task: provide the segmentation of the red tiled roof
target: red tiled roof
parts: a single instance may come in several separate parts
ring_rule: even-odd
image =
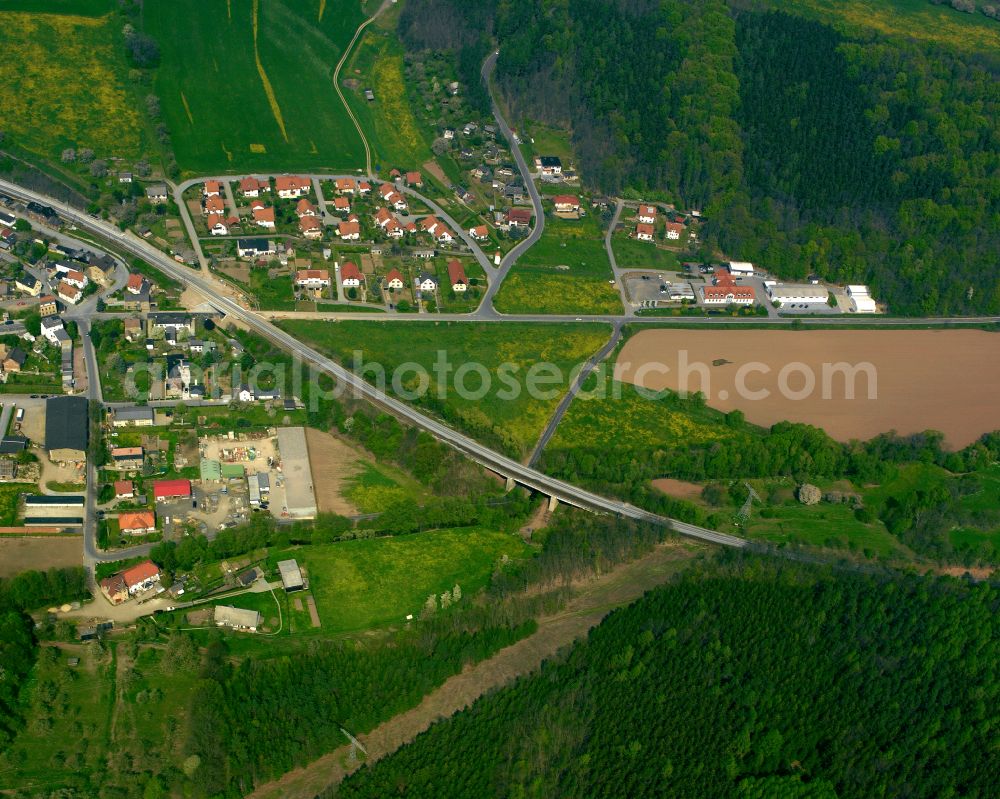
[[[273,207],[258,206],[253,208],[252,214],[255,221],[267,221],[274,222],[275,218],[275,212]]]
[[[270,185],[265,181],[260,181],[253,177],[246,177],[241,180],[240,185],[240,189],[243,193],[250,191],[258,191],[267,189]]]
[[[131,289],[141,290],[143,283],[143,277],[138,274],[131,274],[128,279],[127,287]]]
[[[406,183],[409,185],[414,185],[422,183],[422,174],[418,171],[408,171],[405,176]]]
[[[316,209],[315,208],[308,198],[301,198],[296,205],[296,213],[300,215],[309,214],[314,214]]]
[[[308,190],[311,184],[309,180],[300,176],[291,175],[287,176],[278,176],[275,180],[275,184],[278,191],[284,191],[297,189],[302,190]]]
[[[336,197],[334,200],[334,206],[338,209],[349,210],[350,206],[349,200],[345,197]]]
[[[147,530],[155,527],[155,514],[151,511],[146,510],[144,511],[126,512],[120,513],[118,518],[119,524],[120,531],[139,530]]]
[[[121,575],[128,587],[130,588],[158,575],[160,570],[151,560],[147,560],[123,571]]]
[[[753,288],[733,285],[721,285],[717,286],[706,286],[703,290],[705,299],[725,299],[731,295],[734,299],[755,299],[755,294]]]
[[[637,234],[646,234],[650,236],[654,235],[655,230],[653,225],[644,223],[638,223],[636,229]]]
[[[76,287],[64,281],[61,281],[58,287],[58,293],[62,296],[71,298],[75,298],[81,294],[80,290]]]
[[[112,458],[121,457],[139,457],[143,455],[143,448],[140,446],[135,446],[131,447],[117,447],[112,449],[111,454]]]
[[[454,285],[460,283],[468,285],[468,280],[461,262],[456,259],[453,259],[448,261],[447,267],[451,284]]]
[[[353,191],[356,187],[356,181],[352,178],[342,178],[336,180],[335,184],[337,191]]]
[[[221,185],[220,181],[210,180],[205,182],[205,192],[208,194],[217,194],[221,193]]]
[[[114,483],[114,488],[116,496],[134,493],[134,483],[130,480],[116,480]]]
[[[296,281],[315,280],[329,280],[329,274],[328,270],[322,269],[306,269],[304,270],[298,270],[296,274]]]
[[[321,229],[322,225],[320,221],[315,217],[309,216],[300,217],[299,223],[300,231],[305,232],[310,230]]]
[[[211,196],[206,199],[205,204],[206,213],[223,213],[225,209],[225,205],[221,197],[215,196]]]
[[[360,233],[360,224],[356,221],[341,222],[338,227],[339,236],[346,236]]]
[[[398,269],[393,268],[387,273],[386,278],[386,283],[390,283],[396,280],[403,282],[403,277],[401,273]]]
[[[510,208],[507,212],[507,217],[508,221],[520,223],[529,224],[532,217],[532,212],[530,209],[522,208]]]
[[[187,497],[191,495],[191,484],[189,480],[185,479],[168,480],[156,481],[153,486],[154,494],[154,498],[159,499],[164,498]]]
[[[579,201],[578,197],[571,195],[557,195],[552,198],[555,205],[566,205],[579,206]]]
[[[356,264],[352,262],[346,262],[341,268],[341,279],[344,280],[351,279],[364,280],[363,276]]]

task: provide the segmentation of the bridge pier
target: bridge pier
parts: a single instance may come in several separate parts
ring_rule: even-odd
[[[508,493],[514,489],[516,485],[516,480],[512,477],[507,477],[506,482],[505,493]]]
[[[559,502],[558,498],[554,496],[550,496],[548,504],[548,510],[550,513],[555,511],[558,506]]]

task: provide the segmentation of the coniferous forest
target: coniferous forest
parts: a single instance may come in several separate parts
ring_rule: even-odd
[[[752,0],[575,0],[571,3],[542,0],[460,3],[450,0],[410,0],[400,25],[407,47],[452,50],[466,83],[476,84],[472,63],[488,52],[487,34],[494,32],[501,51],[496,80],[515,123],[528,118],[569,129],[584,183],[595,191],[662,197],[705,215],[703,258],[717,252],[758,263],[785,278],[802,278],[814,273],[832,281],[868,283],[896,314],[917,315],[1000,312],[1000,279],[995,266],[1000,234],[1000,54],[960,50],[931,39],[914,40],[870,29],[833,25],[798,15],[794,8]],[[443,28],[432,21],[446,16],[455,22]]]
[[[818,567],[746,557],[732,557],[686,573],[625,609],[616,611],[568,654],[430,730],[392,756],[346,780],[336,797],[594,797],[820,797],[995,797],[1000,758],[996,744],[1000,593],[995,585],[878,574],[834,573]]]

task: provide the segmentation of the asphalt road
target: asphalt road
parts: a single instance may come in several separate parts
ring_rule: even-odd
[[[213,284],[186,267],[181,266],[137,236],[46,196],[20,187],[5,180],[0,180],[0,187],[14,196],[51,205],[66,219],[116,244],[131,253],[150,262],[171,277],[189,284],[208,298],[223,311],[271,341],[332,376],[358,396],[425,430],[482,465],[535,491],[575,506],[594,511],[667,526],[684,535],[707,542],[740,548],[749,546],[747,540],[665,518],[620,501],[609,499],[541,473],[512,459],[493,451],[474,440],[373,387],[351,372],[219,293]]]

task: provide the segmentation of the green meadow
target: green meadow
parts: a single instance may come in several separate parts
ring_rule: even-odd
[[[189,174],[260,170],[355,169],[364,166],[363,145],[332,84],[333,70],[363,18],[358,0],[343,0],[335,4],[312,0],[243,0],[177,0],[145,4],[144,27],[159,43],[162,56],[155,83],[180,168]]]

